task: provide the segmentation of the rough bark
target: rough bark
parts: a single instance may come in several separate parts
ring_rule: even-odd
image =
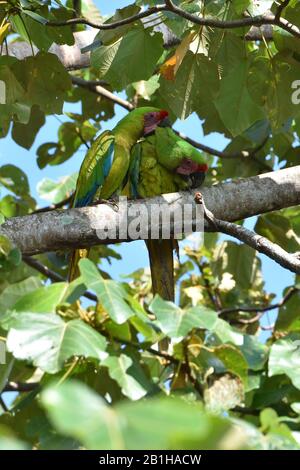
[[[163,204],[167,202],[172,211],[178,208],[178,205],[192,204],[196,207],[194,197],[196,190],[192,192],[174,193],[146,200],[129,201],[127,210],[120,206],[118,211],[112,204],[104,204],[80,209],[58,210],[21,217],[10,218],[1,226],[0,233],[8,236],[26,255],[62,249],[89,246],[104,243],[115,243],[121,241],[130,241],[128,236],[120,236],[117,232],[117,238],[113,240],[99,240],[97,229],[101,224],[105,224],[111,231],[115,229],[120,220],[120,229],[126,232],[125,228],[137,217],[134,211],[142,201],[149,209],[152,203]],[[229,221],[235,221],[256,215],[300,204],[300,165],[291,168],[235,181],[202,188],[200,190],[205,200],[207,208],[213,213],[216,218]]]

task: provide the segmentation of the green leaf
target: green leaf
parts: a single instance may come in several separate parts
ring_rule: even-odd
[[[289,220],[295,233],[298,235],[296,236],[300,236],[300,212],[298,207],[297,206],[295,207],[291,207],[284,210],[282,212]]]
[[[239,65],[240,62],[246,58],[246,50],[244,42],[232,31],[224,30],[215,30],[210,44],[210,54],[215,60],[222,68],[222,75],[223,77],[229,73],[235,66]]]
[[[40,198],[50,201],[54,204],[58,203],[69,197],[71,193],[75,190],[78,173],[75,173],[69,176],[61,177],[58,181],[54,181],[48,178],[45,178],[38,183],[37,188],[38,193]]]
[[[259,338],[254,337],[256,336],[244,335],[243,340],[243,344],[239,347],[248,364],[250,370],[258,371],[263,368],[266,361],[268,357],[268,347],[257,339]]]
[[[40,287],[41,287],[41,281],[38,277],[31,276],[21,281],[10,285],[0,293],[0,303],[3,310],[4,311],[11,308],[20,298],[24,297],[24,295],[34,291]]]
[[[122,37],[130,30],[134,27],[134,23],[129,23],[114,29],[108,30],[100,30],[96,36],[94,42],[101,41],[105,45],[111,44],[116,41]],[[117,9],[112,17],[110,17],[106,22],[105,20],[105,24],[110,23],[117,21],[121,21],[127,18],[136,14],[140,11],[140,8],[134,4],[131,4],[121,9]]]
[[[0,210],[1,214],[7,218],[12,217],[26,215],[30,212],[36,208],[36,201],[28,194],[22,194],[22,198],[8,194],[0,200]]]
[[[101,365],[108,367],[108,371],[111,378],[115,380],[120,385],[123,394],[132,400],[138,400],[147,394],[147,390],[145,390],[141,384],[133,377],[128,373],[128,369],[132,366],[133,362],[132,359],[124,354],[122,354],[118,357],[114,356],[110,356],[103,361]]]
[[[127,300],[128,295],[122,284],[111,280],[106,280],[102,277],[93,263],[90,260],[84,259],[79,262],[79,266],[83,281],[86,284],[87,288],[93,290],[96,294],[101,304],[107,312],[111,319],[120,324],[124,323],[129,318],[135,314]]]
[[[129,31],[123,38],[112,44],[107,46],[102,46],[91,52],[91,65],[96,68],[100,77],[108,81],[114,89],[121,90],[128,84],[141,80],[148,80],[152,75],[158,60],[163,51],[163,42],[161,34],[157,33],[151,34],[148,30],[141,27],[137,27]]]
[[[71,80],[66,70],[55,54],[40,52],[33,57],[28,57],[13,67],[20,81],[25,84],[26,92],[22,97],[22,101],[30,106],[34,104],[39,105],[40,109],[47,114],[61,114],[64,101],[67,92],[71,87]]]
[[[203,118],[206,114],[207,102],[212,102],[217,96],[219,89],[219,78],[217,65],[202,54],[193,54],[190,50],[184,58],[176,74],[174,81],[170,80],[161,79],[161,87],[160,92],[164,97],[170,108],[178,118],[184,119],[190,115],[194,110]]]
[[[264,57],[259,57],[254,61],[249,70],[248,84],[248,88],[251,95],[256,102],[265,108],[267,115],[271,122],[274,129],[281,131],[291,117],[296,117],[299,113],[299,106],[293,103],[292,97],[294,91],[292,87],[293,82],[299,79],[300,67],[299,62],[282,53],[279,53],[271,59]]]
[[[224,124],[232,134],[234,136],[238,135],[247,129],[257,121],[264,118],[264,113],[256,103],[252,99],[248,91],[247,86],[248,63],[246,61],[242,61],[231,70],[221,81],[220,93],[215,102],[217,109]]]
[[[45,116],[38,106],[34,105],[31,109],[30,117],[28,123],[24,124],[18,122],[14,122],[12,132],[12,136],[15,142],[26,149],[30,149],[34,142],[36,136],[41,127],[45,124]]]
[[[17,266],[21,263],[22,258],[21,253],[19,249],[13,247],[11,241],[5,236],[0,234],[0,270],[3,270],[3,272],[9,271]]]
[[[29,450],[27,444],[14,437],[10,431],[3,426],[1,424],[0,429],[0,451],[12,451]]]
[[[137,94],[141,97],[146,100],[150,100],[151,97],[159,87],[159,77],[158,75],[154,75],[148,80],[142,80],[131,84]]]
[[[195,448],[208,449],[214,449],[222,447],[221,441],[231,430],[230,424],[224,419],[206,414],[199,404],[187,403],[182,400],[166,398],[149,400],[132,403],[121,403],[115,407],[110,407],[97,395],[83,384],[69,381],[57,387],[48,388],[42,395],[42,402],[48,413],[51,420],[60,432],[74,437],[83,443],[86,448],[91,449],[191,449]]]
[[[228,371],[238,376],[246,386],[247,385],[248,365],[246,360],[242,353],[236,348],[231,345],[225,344],[227,345],[222,345],[214,348],[214,354],[221,360]]]
[[[13,309],[18,312],[24,312],[53,313],[56,311],[56,307],[64,302],[71,303],[80,297],[85,290],[85,286],[79,278],[70,284],[63,282],[55,283],[51,285],[41,287],[35,291],[27,294],[21,298],[14,304]],[[81,287],[80,291],[77,291],[78,283],[81,283]],[[72,295],[75,291],[75,297]]]
[[[50,26],[52,27],[46,25],[45,29],[49,37],[57,44],[62,44],[73,45],[75,41],[75,37],[73,33],[72,26],[56,27]],[[52,8],[50,12],[48,17],[50,21],[66,21],[71,18],[72,18],[74,13],[72,9],[67,9],[63,4],[61,8]]]
[[[270,213],[266,215],[260,215],[258,219],[254,229],[256,233],[265,237],[272,242],[278,244],[280,247],[289,252],[294,252],[298,250],[300,240],[293,231],[290,221],[284,215]]]
[[[48,164],[53,165],[57,165],[62,163],[71,157],[83,143],[82,139],[89,141],[94,137],[97,131],[96,127],[95,127],[87,121],[83,122],[84,123],[70,122],[63,123],[59,128],[58,133],[58,143],[52,142],[43,144],[38,148],[37,153],[38,157],[37,161],[40,168],[44,168]]]
[[[212,270],[214,275],[221,280],[224,272],[229,272],[237,282],[240,289],[247,291],[254,285],[254,279],[258,278],[260,274],[259,265],[255,251],[250,247],[246,245],[242,245],[229,241],[218,244],[213,254]]]
[[[105,353],[106,345],[106,341],[104,337],[80,319],[72,320],[68,322],[63,321],[58,315],[52,314],[18,313],[13,317],[7,339],[7,347],[13,354],[16,358],[29,361],[44,371],[53,374],[57,372],[63,368],[65,361],[74,356],[81,356],[95,358],[101,361],[108,355]]]
[[[29,184],[27,176],[21,169],[11,164],[8,164],[0,167],[0,183],[10,191],[19,196],[29,193]]]
[[[271,346],[269,360],[269,376],[272,376],[280,374],[284,374],[288,376],[293,384],[296,388],[300,389],[300,334],[292,333],[277,341]]]
[[[34,19],[36,21],[43,25],[45,25],[47,23],[47,19],[43,17],[35,12],[30,10],[23,9],[22,12],[23,10],[24,15],[27,15]]]
[[[14,28],[19,34],[23,40],[27,42],[31,42],[36,45],[39,50],[47,51],[51,45],[54,41],[47,33],[47,28],[44,26],[47,20],[34,12],[29,10],[23,10],[23,12],[18,15],[11,16],[11,22]]]
[[[91,21],[101,23],[103,22],[101,14],[98,8],[93,0],[82,0],[81,4],[82,2],[81,8],[83,17],[86,18]]]
[[[300,319],[299,315],[300,301],[300,291],[293,295],[284,305],[280,307],[278,316],[276,320],[275,327],[275,331],[281,331],[285,332],[290,331],[300,331]],[[287,288],[284,293],[286,294]]]
[[[199,306],[185,310],[181,309],[171,302],[165,301],[156,295],[149,308],[155,315],[157,319],[156,323],[166,335],[172,338],[179,338],[184,337],[194,328],[206,329],[210,332],[216,334],[223,343],[230,342],[234,344],[242,344],[243,340],[243,335],[233,330],[228,323],[218,317],[217,313],[205,307]]]
[[[5,104],[11,104],[15,103],[19,99],[20,99],[25,90],[22,85],[14,74],[13,70],[13,66],[18,63],[17,59],[7,56],[8,57],[2,56],[0,59],[0,76],[1,80],[5,83]],[[2,104],[3,97],[1,101]]]

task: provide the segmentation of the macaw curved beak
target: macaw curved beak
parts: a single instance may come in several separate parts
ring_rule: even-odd
[[[168,117],[167,115],[158,125],[158,127],[164,127],[162,128],[171,127],[172,125],[172,124],[169,118]]]
[[[184,158],[182,161],[180,166],[176,168],[176,173],[180,175],[188,184],[189,188],[193,189],[201,186],[204,181],[208,167],[206,164],[199,164],[188,158]]]
[[[206,173],[204,172],[197,172],[190,175],[191,183],[191,189],[194,189],[200,187],[203,183],[205,179],[206,175]]]

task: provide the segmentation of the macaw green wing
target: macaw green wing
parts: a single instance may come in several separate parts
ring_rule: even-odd
[[[128,175],[128,188],[125,192],[132,198],[137,198],[143,196],[139,192],[140,169],[140,165],[142,154],[142,142],[138,142],[133,148],[131,152],[130,163]]]
[[[94,141],[91,147],[88,151],[84,159],[80,169],[75,193],[73,207],[82,207],[86,206],[95,200],[108,175],[111,168],[114,155],[114,150],[115,146],[114,143],[115,139],[114,134],[110,131],[105,131]]]
[[[188,188],[186,182],[172,170],[170,170],[161,164],[158,160],[156,141],[156,137],[154,135],[137,143],[134,147],[131,154],[131,162],[129,170],[130,176],[130,196],[134,198],[139,197],[150,197],[166,193],[176,192],[176,191]]]

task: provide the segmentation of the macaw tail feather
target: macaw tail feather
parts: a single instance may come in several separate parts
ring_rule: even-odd
[[[78,250],[74,250],[71,254],[69,267],[68,280],[70,282],[77,278],[80,274],[78,266],[79,261],[84,258],[87,258],[89,254],[89,250],[87,249],[76,249]]]
[[[174,265],[173,250],[177,248],[177,241],[172,239],[166,240],[149,240],[146,241],[149,254],[152,283],[152,290],[154,295],[159,294],[164,300],[174,301],[175,296],[174,277]]]

